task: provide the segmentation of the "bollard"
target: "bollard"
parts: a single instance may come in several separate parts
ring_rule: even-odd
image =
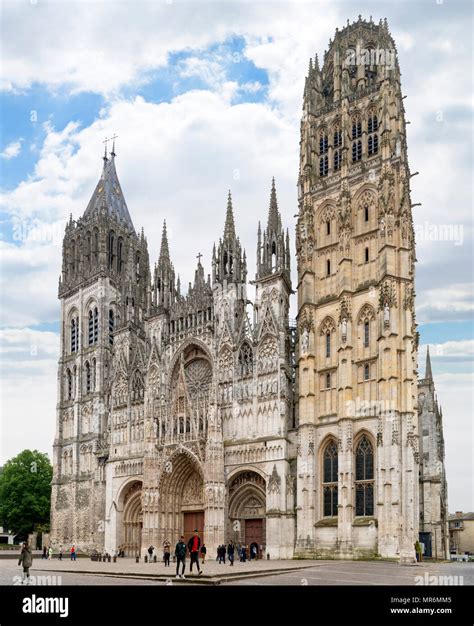
[[[136,559],[136,563],[139,563],[140,558],[137,554]]]
[[[145,555],[144,560],[145,563],[148,563],[148,557],[149,556]]]
[[[270,555],[271,554],[267,553],[267,560],[270,560]]]
[[[156,563],[157,563],[157,557],[158,556],[154,555],[153,562]]]
[[[111,555],[108,555],[108,561],[110,564],[111,560]]]
[[[117,561],[117,556],[114,556],[113,558],[113,562],[116,563]]]
[[[102,556],[103,555],[99,554],[98,559],[101,563],[102,560]]]

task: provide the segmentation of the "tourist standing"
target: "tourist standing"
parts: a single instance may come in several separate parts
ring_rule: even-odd
[[[43,559],[47,559],[47,547],[45,546],[43,546],[42,559],[43,561]]]
[[[207,551],[205,544],[204,543],[201,547],[200,552],[203,565],[205,562],[206,555]]]
[[[202,574],[199,563],[199,551],[201,544],[201,540],[198,534],[198,530],[196,528],[194,534],[188,542],[188,549],[190,553],[190,572],[192,572],[193,564],[195,563],[197,567],[198,571],[198,575]]]
[[[152,561],[153,554],[154,548],[154,546],[150,545],[148,549],[149,559],[150,564]]]
[[[170,543],[168,540],[164,540],[163,546],[164,562],[165,566],[169,566],[170,564],[170,550],[171,548]]]
[[[422,561],[422,547],[421,543],[417,540],[415,544],[416,558],[418,563]]]
[[[76,561],[76,552],[75,545],[74,545],[71,547],[70,554],[71,561]]]
[[[242,562],[246,562],[246,547],[244,544],[241,549],[241,560]]]
[[[48,560],[52,560],[53,552],[53,550],[51,546],[50,545],[48,552]]]
[[[61,561],[62,561],[63,555],[63,550],[62,546],[60,546],[58,559]]]
[[[228,545],[227,548],[227,552],[230,564],[230,566],[233,566],[234,562],[234,557],[235,547],[233,541],[231,540]]]
[[[30,576],[29,571],[32,564],[33,556],[32,552],[27,542],[24,542],[20,555],[18,565],[23,567],[23,575],[22,584],[24,583],[28,584]]]
[[[185,578],[184,574],[185,568],[186,549],[186,545],[184,542],[184,536],[181,536],[175,547],[175,554],[177,562],[176,569],[176,578],[180,578],[184,579]],[[182,565],[182,571],[180,576],[179,571],[180,562]]]

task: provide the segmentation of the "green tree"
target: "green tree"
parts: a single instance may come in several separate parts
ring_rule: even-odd
[[[52,467],[47,455],[36,450],[24,450],[5,464],[0,471],[0,525],[18,535],[25,537],[39,525],[49,527],[52,471]]]

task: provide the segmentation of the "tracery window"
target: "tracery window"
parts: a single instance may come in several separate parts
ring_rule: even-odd
[[[370,156],[374,155],[378,153],[378,132],[377,134],[378,126],[378,121],[377,116],[375,112],[371,111],[369,115],[367,123],[368,143],[368,155]]]
[[[75,317],[71,319],[71,352],[77,352],[79,347],[79,317]]]
[[[357,446],[355,456],[355,478],[356,516],[372,516],[374,513],[374,457],[373,448],[368,438],[364,434]]]
[[[368,320],[364,322],[364,347],[369,347],[370,341],[370,323]]]
[[[91,370],[90,363],[86,360],[85,367],[86,387],[86,392],[88,395],[91,391]]]
[[[89,310],[88,321],[88,345],[92,345],[98,342],[98,326],[99,320],[98,309],[99,308],[95,307]]]
[[[333,161],[334,171],[338,171],[341,167],[342,163],[342,132],[339,125],[334,128],[333,141],[333,147],[334,151],[333,156]]]
[[[109,344],[112,345],[113,343],[113,336],[115,321],[114,316],[114,312],[111,308],[109,311]]]
[[[252,349],[246,341],[242,346],[240,350],[238,359],[239,371],[240,376],[244,377],[247,376],[251,376],[253,372],[253,353]]]
[[[70,369],[68,369],[67,372],[66,376],[67,380],[67,400],[71,400],[73,396],[73,385],[72,374]]]
[[[328,156],[326,155],[321,157],[320,156],[319,165],[319,173],[321,177],[327,176],[328,172],[329,165]]]
[[[338,500],[338,449],[335,441],[331,440],[325,447],[323,455],[323,512],[325,517],[331,516],[337,516]]]
[[[362,125],[360,117],[358,115],[353,117],[352,124],[352,161],[355,162],[361,160],[362,156],[362,139],[361,141],[362,133]]]

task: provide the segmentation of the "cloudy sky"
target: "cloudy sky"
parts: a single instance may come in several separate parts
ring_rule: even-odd
[[[82,214],[99,176],[104,137],[117,133],[117,170],[136,230],[145,227],[152,263],[157,259],[162,221],[167,218],[172,258],[184,286],[191,279],[199,251],[209,272],[212,243],[222,234],[228,188],[233,192],[236,225],[251,263],[255,256],[257,221],[266,217],[272,175],[276,177],[279,202],[285,224],[294,232],[299,131],[303,86],[309,58],[317,52],[321,57],[336,29],[358,17],[387,18],[398,48],[407,115],[410,167],[420,174],[412,179],[412,202],[421,203],[414,215],[417,238],[417,318],[421,335],[420,371],[423,375],[426,345],[430,343],[436,387],[444,418],[450,510],[473,510],[473,454],[472,213],[472,3],[446,0],[379,2],[181,2],[177,0],[121,2],[50,2],[39,0],[2,1],[1,136],[0,240],[1,380],[0,464],[27,446],[50,452],[54,436],[59,312],[57,290],[64,225],[70,213],[76,218]]]

